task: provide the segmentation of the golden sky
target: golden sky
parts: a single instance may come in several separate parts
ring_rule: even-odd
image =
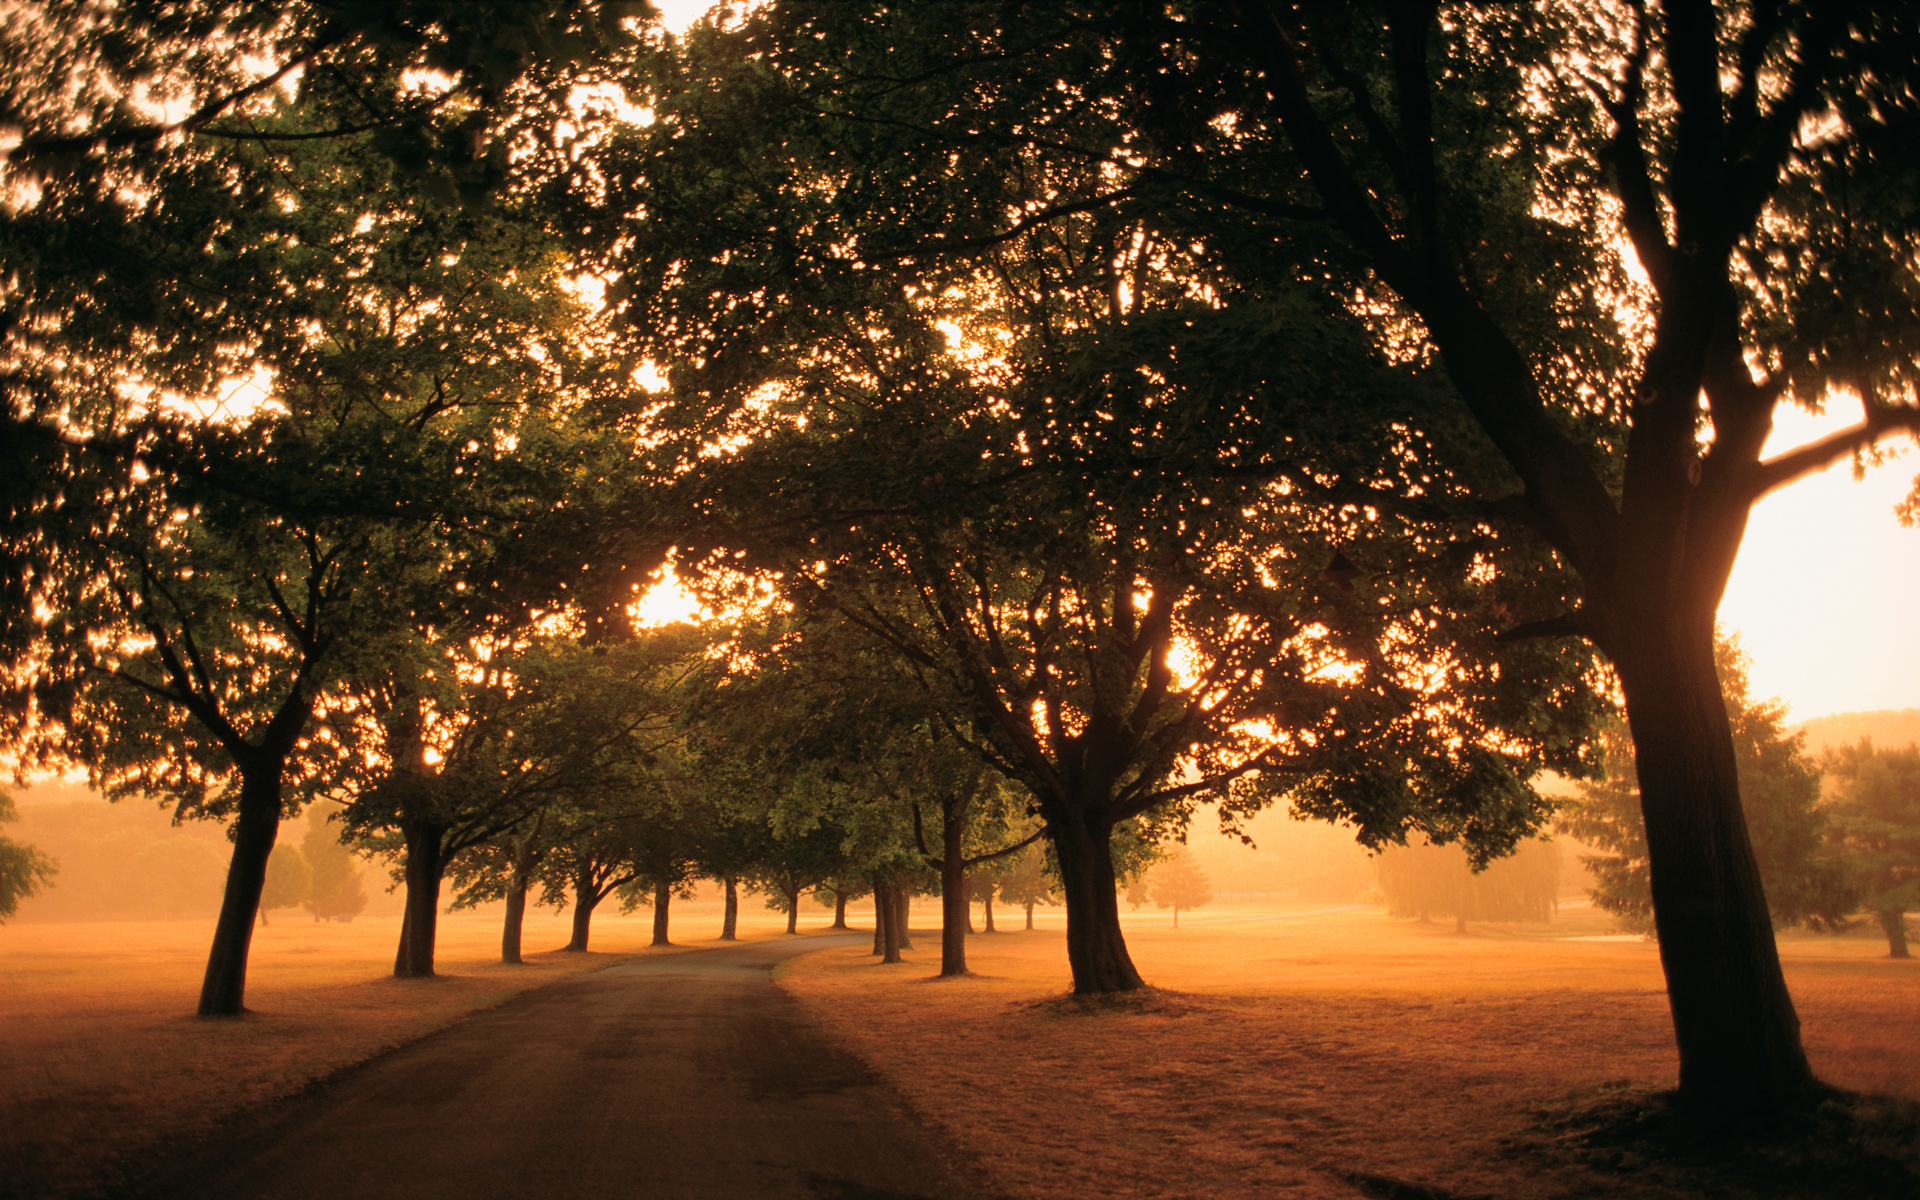
[[[1912,485],[1920,460],[1905,438],[1889,440],[1889,447],[1909,446],[1906,453],[1866,472],[1864,481],[1856,482],[1846,461],[1770,495],[1755,507],[1744,545],[1720,610],[1722,624],[1738,631],[1752,660],[1751,683],[1754,696],[1784,698],[1795,721],[1841,712],[1920,707],[1920,528],[1902,528],[1892,511]],[[1858,404],[1841,398],[1819,417],[1782,406],[1767,452],[1773,454],[1859,421]]]

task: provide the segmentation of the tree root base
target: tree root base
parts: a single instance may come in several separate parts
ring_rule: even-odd
[[[1651,1184],[1732,1197],[1780,1198],[1822,1195],[1909,1200],[1920,1193],[1920,1103],[1899,1097],[1857,1094],[1831,1088],[1798,1111],[1762,1118],[1718,1121],[1677,1105],[1674,1094],[1615,1083],[1536,1112],[1539,1124],[1503,1142],[1507,1153],[1633,1179],[1637,1185]]]

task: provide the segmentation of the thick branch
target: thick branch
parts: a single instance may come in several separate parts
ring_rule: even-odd
[[[1862,423],[1758,464],[1748,490],[1751,501],[1871,446],[1890,432],[1903,431],[1920,439],[1920,405],[1880,406],[1868,404]]]

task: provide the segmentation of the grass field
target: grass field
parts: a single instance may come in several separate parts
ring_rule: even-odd
[[[1675,1065],[1655,948],[1637,939],[1607,939],[1605,917],[1574,907],[1548,926],[1428,926],[1388,919],[1377,910],[1215,902],[1174,927],[1164,912],[1126,916],[1133,955],[1156,991],[1140,1005],[1087,1013],[1067,1000],[1060,911],[1042,909],[1039,930],[969,938],[973,977],[937,981],[938,932],[923,929],[906,965],[883,968],[858,948],[829,950],[789,963],[779,979],[838,1038],[871,1064],[1016,1197],[1517,1197],[1742,1195],[1667,1164],[1626,1157],[1609,1168],[1559,1145],[1551,1122],[1594,1101],[1672,1085]],[[546,912],[529,917],[527,967],[497,965],[497,913],[443,917],[437,980],[390,979],[395,921],[317,924],[288,913],[256,933],[246,1019],[206,1022],[191,1017],[211,924],[204,922],[10,924],[0,938],[0,1197],[87,1195],[236,1114],[547,981],[650,950],[647,914],[597,916],[591,955],[559,954],[567,922]],[[1920,964],[1889,962],[1876,938],[1784,935],[1781,945],[1816,1069],[1848,1089],[1920,1098]],[[714,944],[716,904],[677,905],[674,933],[684,949]],[[741,907],[744,938],[781,937],[781,919],[752,900]],[[809,905],[802,930],[821,930],[828,916]]]
[[[1551,925],[1454,927],[1390,920],[1377,909],[1296,912],[1215,902],[1173,928],[1164,913],[1126,918],[1134,959],[1157,993],[1139,1006],[1087,1013],[1063,997],[1068,981],[1057,911],[1041,930],[969,938],[970,978],[939,981],[937,937],[928,936],[904,966],[884,967],[856,950],[833,949],[792,962],[780,979],[835,1035],[907,1094],[915,1108],[983,1162],[1014,1197],[1496,1197],[1741,1195],[1678,1164],[1570,1153],[1549,1123],[1608,1097],[1673,1086],[1677,1068],[1655,946],[1637,939],[1607,940],[1603,916],[1575,908]],[[1920,964],[1886,960],[1884,941],[1783,935],[1782,949],[1816,1071],[1843,1088],[1920,1098]],[[1815,1184],[1772,1187],[1769,1194],[1843,1195]]]
[[[293,1093],[325,1076],[533,987],[634,954],[677,952],[649,949],[650,913],[596,915],[590,954],[557,953],[569,936],[569,920],[543,911],[529,914],[524,942],[528,963],[516,968],[498,964],[500,917],[493,911],[442,916],[434,980],[394,980],[390,974],[399,925],[393,919],[317,924],[295,910],[254,931],[247,998],[250,1015],[239,1021],[201,1021],[192,1015],[212,930],[212,921],[15,923],[0,930],[0,1197],[42,1200],[104,1188],[249,1106]],[[718,904],[676,905],[673,936],[687,947],[713,943],[719,927]],[[783,936],[783,918],[743,898],[742,939]],[[811,908],[803,913],[804,928],[817,929],[831,918]]]

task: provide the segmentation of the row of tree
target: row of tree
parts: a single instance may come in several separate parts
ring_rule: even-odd
[[[738,827],[782,895],[833,877],[794,847],[836,848],[866,874],[893,954],[912,876],[927,870],[960,905],[968,872],[1043,837],[1058,879],[1076,991],[1140,988],[1118,921],[1117,879],[1211,799],[1230,826],[1272,802],[1351,823],[1370,848],[1421,835],[1488,862],[1552,820],[1532,778],[1599,771],[1595,730],[1617,681],[1634,748],[1651,892],[1689,1104],[1726,1112],[1798,1104],[1818,1095],[1780,967],[1713,652],[1713,617],[1753,502],[1803,474],[1919,426],[1911,134],[1920,16],[1903,6],[1181,4],[771,3],[666,37],[617,4],[93,5],[44,0],[6,15],[0,119],[22,134],[7,158],[4,260],[6,739],[26,766],[81,760],[111,792],[153,791],[234,825],[234,855],[200,1011],[240,1011],[248,945],[280,819],[315,796],[344,801],[347,831],[401,855],[409,900],[397,970],[431,971],[433,924],[448,871],[487,861],[511,907],[541,854],[581,915],[620,887],[650,887],[662,911],[688,852],[631,830]],[[668,553],[732,625],[696,634],[633,631],[626,606]],[[1837,389],[1864,405],[1857,428],[1768,460],[1760,453],[1779,403],[1821,404]],[[666,371],[664,392],[635,382],[643,361]]]

